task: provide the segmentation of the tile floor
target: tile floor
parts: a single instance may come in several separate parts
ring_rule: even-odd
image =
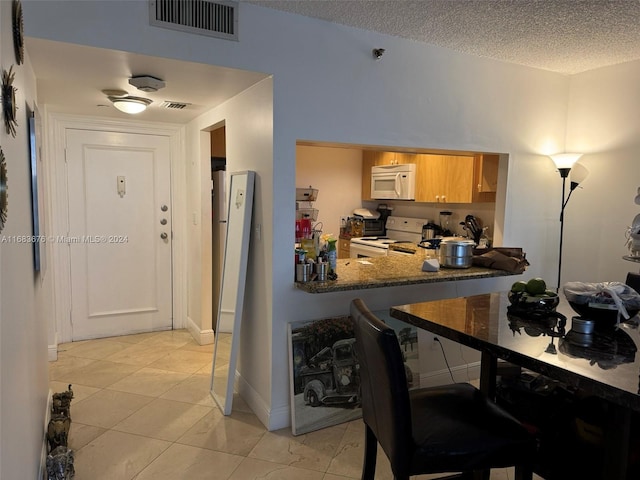
[[[69,444],[75,455],[76,480],[310,480],[340,480],[361,478],[363,427],[361,420],[294,437],[289,428],[269,433],[239,396],[234,399],[233,412],[228,418],[221,414],[209,394],[213,345],[199,346],[185,329],[61,344],[57,361],[50,363],[50,386],[53,393],[66,390],[68,384],[73,384],[74,398],[71,405],[72,421]],[[388,462],[383,453],[379,453],[376,479],[392,480]],[[514,478],[512,468],[492,471],[492,480]],[[414,478],[427,479],[432,476],[420,476]]]

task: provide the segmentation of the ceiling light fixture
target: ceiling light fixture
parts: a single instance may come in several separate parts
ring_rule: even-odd
[[[128,114],[135,114],[143,112],[152,102],[150,99],[140,97],[126,96],[127,97],[110,98],[116,108],[121,111]]]
[[[146,98],[131,96],[124,90],[107,89],[102,91],[118,110],[128,114],[136,114],[145,110],[152,102],[152,100]]]

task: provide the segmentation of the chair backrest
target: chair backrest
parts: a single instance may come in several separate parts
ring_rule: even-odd
[[[628,272],[626,279],[625,284],[632,288],[637,292],[640,293],[640,274],[638,273]]]
[[[413,453],[413,446],[409,395],[403,357],[395,332],[369,310],[361,299],[356,299],[351,302],[350,313],[354,328],[356,343],[356,351],[358,356],[361,391],[361,401],[364,421],[374,433],[378,441],[393,464],[406,464]]]

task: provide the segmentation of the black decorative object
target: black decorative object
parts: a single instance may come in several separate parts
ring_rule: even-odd
[[[68,439],[71,423],[71,419],[67,416],[63,414],[53,414],[48,424],[47,433],[47,439],[50,451],[54,450],[60,446],[68,446]]]
[[[46,459],[47,475],[47,480],[70,480],[75,477],[74,458],[74,452],[65,446],[59,446],[48,454]]]
[[[8,72],[3,69],[2,80],[2,103],[4,119],[7,134],[9,134],[13,137],[15,137],[17,124],[16,117],[16,109],[17,111],[15,95],[16,89],[13,85],[15,74],[13,71],[13,66],[11,66]]]
[[[20,0],[13,0],[12,10],[13,30],[14,47],[17,64],[22,64],[24,60],[24,48],[23,25],[23,14]]]
[[[7,177],[7,169],[5,157],[1,147],[0,148],[0,232],[2,231],[7,221],[8,207]]]
[[[64,415],[70,419],[70,405],[74,395],[71,384],[68,385],[68,390],[63,392],[54,393],[52,397],[52,414],[60,414]]]
[[[74,460],[74,454],[72,450],[68,448],[68,440],[71,423],[70,412],[70,405],[73,398],[73,393],[71,383],[66,391],[53,394],[52,399],[51,418],[48,425],[47,432],[47,440],[49,447],[49,452],[46,460],[47,476],[47,480],[71,480],[75,477]]]

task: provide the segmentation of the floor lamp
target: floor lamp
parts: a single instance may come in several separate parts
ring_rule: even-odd
[[[571,181],[570,184],[569,194],[565,199],[566,189],[566,181],[573,166],[582,155],[578,153],[561,153],[563,154],[550,155],[555,164],[559,172],[562,179],[562,193],[560,217],[560,229],[559,252],[558,265],[557,292],[560,292],[563,245],[564,211],[572,193],[584,179],[584,177],[578,181]],[[583,167],[584,173],[587,169]]]

